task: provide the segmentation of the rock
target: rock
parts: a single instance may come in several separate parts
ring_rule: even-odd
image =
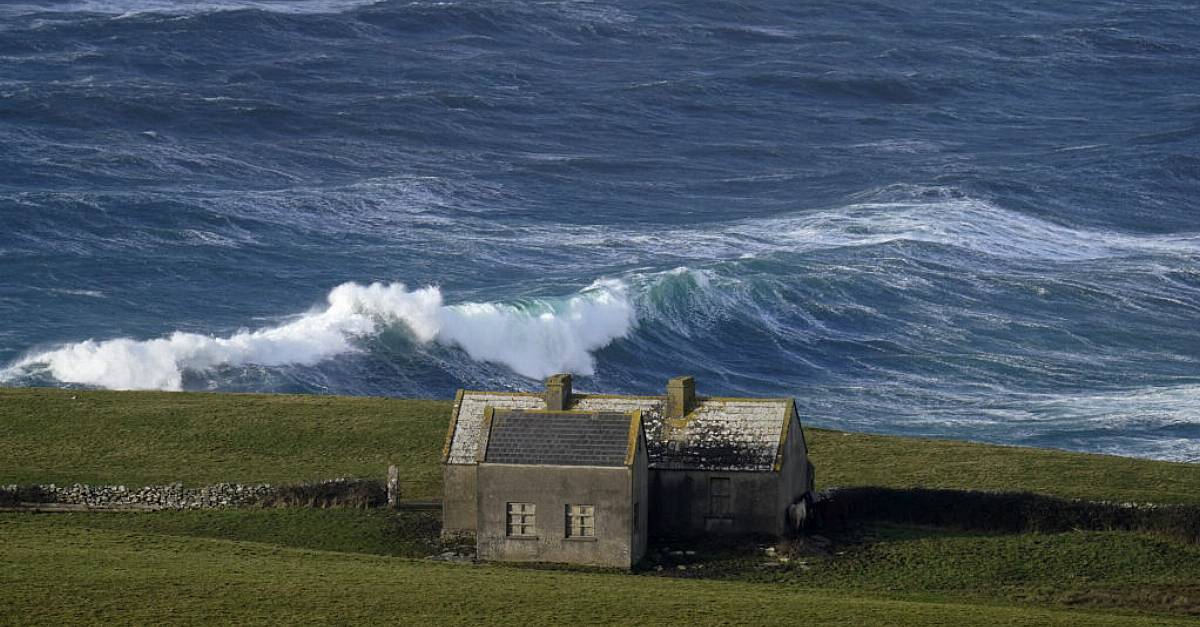
[[[676,567],[678,571],[685,571],[687,570],[687,566],[681,564]]]

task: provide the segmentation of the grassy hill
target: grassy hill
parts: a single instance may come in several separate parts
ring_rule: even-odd
[[[1138,533],[1078,530],[1061,533],[975,533],[943,528],[871,523],[815,552],[805,542],[780,544],[774,558],[754,544],[675,546],[697,554],[676,558],[659,546],[658,565],[630,574],[583,569],[449,564],[418,559],[439,551],[436,513],[371,510],[249,509],[135,514],[0,515],[0,623],[123,622],[403,622],[516,624],[581,621],[615,624],[715,624],[804,622],[808,624],[1184,624],[1200,615],[1200,546]],[[193,485],[229,481],[287,483],[346,475],[380,477],[389,461],[403,467],[410,497],[435,497],[440,489],[438,464],[450,402],[297,396],[0,389],[0,483],[90,482],[135,485],[181,481]],[[1200,504],[1200,466],[936,440],[918,440],[807,429],[808,440],[822,485],[1014,490],[1087,499]]]
[[[296,395],[123,392],[0,388],[0,448],[11,452],[0,464],[0,483],[93,483],[143,485],[180,481],[191,486],[227,482],[294,483],[341,476],[383,476],[389,462],[405,469],[405,478],[422,497],[440,493],[440,455],[449,419],[450,402]]]

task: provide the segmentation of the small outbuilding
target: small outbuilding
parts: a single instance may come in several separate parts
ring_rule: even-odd
[[[793,398],[732,398],[696,396],[692,376],[670,379],[664,396],[635,396],[573,393],[570,374],[548,377],[544,393],[458,391],[443,456],[443,533],[474,534],[481,559],[573,562],[627,567],[642,557],[648,535],[696,536],[716,534],[781,536],[803,524],[811,499],[815,475]]]

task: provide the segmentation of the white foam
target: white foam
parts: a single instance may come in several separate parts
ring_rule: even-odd
[[[905,241],[947,245],[1003,258],[1063,261],[1081,261],[1144,254],[1200,253],[1200,234],[1161,236],[1128,234],[1110,231],[1073,228],[1001,208],[986,201],[970,198],[946,198],[942,199],[889,202],[864,202],[826,211],[817,211],[784,218],[744,222],[733,226],[724,234],[742,240],[750,247],[801,252],[831,248],[869,246]]]
[[[594,374],[594,361],[591,353],[617,338],[626,336],[634,324],[634,309],[627,296],[624,284],[616,281],[598,282],[582,293],[560,305],[544,301],[536,301],[521,307],[494,303],[474,303],[448,307],[442,312],[441,325],[436,337],[439,342],[460,346],[473,360],[505,364],[519,374],[536,379],[559,371],[588,375]]]
[[[101,291],[96,290],[76,289],[45,288],[40,290],[50,293],[77,296],[83,296],[102,299],[108,297]]]
[[[89,340],[31,354],[0,371],[0,382],[37,372],[47,373],[58,381],[115,389],[180,390],[186,370],[200,372],[222,366],[259,365],[263,366],[310,365],[341,354],[357,351],[356,339],[372,335],[395,323],[405,326],[419,343],[435,342],[463,349],[472,359],[502,364],[523,376],[536,378],[563,371],[587,375],[595,372],[592,352],[629,333],[634,323],[633,309],[620,282],[599,282],[573,296],[559,301],[535,300],[518,304],[478,303],[444,306],[441,291],[433,286],[410,291],[402,283],[342,284],[329,292],[326,308],[301,315],[282,325],[220,337],[178,331],[165,338],[142,340],[124,338],[102,341]]]
[[[646,254],[647,261],[667,255],[695,260],[755,258],[775,253],[801,253],[840,248],[877,246],[897,242],[915,242],[944,245],[1002,258],[1072,262],[1143,255],[1200,254],[1200,233],[1151,235],[1072,227],[1007,209],[982,199],[966,197],[944,187],[894,186],[861,194],[861,201],[830,209],[805,211],[781,217],[750,219],[723,224],[646,232],[602,227],[572,228],[571,246],[593,248],[597,256],[604,256],[608,250],[633,250]],[[562,239],[561,232],[541,232],[531,229],[522,231],[522,237],[543,240]]]
[[[1029,395],[1025,404],[1034,420],[1061,420],[1074,425],[1092,424],[1097,427],[1124,428],[1148,425],[1161,426],[1184,425],[1200,425],[1200,385],[1187,384],[1175,386],[1138,388],[1111,392],[1098,392],[1089,394]]]
[[[1031,393],[993,385],[984,395],[938,391],[935,402],[920,408],[913,407],[910,399],[890,399],[897,403],[894,413],[895,422],[918,428],[934,427],[931,433],[977,434],[984,433],[997,434],[1000,440],[1016,435],[1030,437],[1046,436],[1041,442],[1071,449],[1172,461],[1200,462],[1200,440],[1172,436],[1200,428],[1200,384],[1183,384],[1171,386],[1150,386],[1089,392]],[[871,401],[877,408],[888,400],[873,396]]]
[[[10,14],[21,15],[37,13],[87,13],[110,14],[117,19],[131,18],[144,13],[158,13],[170,15],[186,15],[247,9],[254,9],[279,13],[313,14],[342,12],[359,7],[377,4],[383,0],[74,0],[65,2],[26,2],[9,4],[0,7],[0,14]]]
[[[911,154],[937,152],[941,150],[941,146],[937,143],[918,139],[885,139],[877,141],[853,145],[849,147],[884,153],[892,153]]]

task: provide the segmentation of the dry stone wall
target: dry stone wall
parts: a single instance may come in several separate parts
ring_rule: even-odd
[[[201,509],[255,505],[274,493],[274,488],[268,484],[242,484],[224,483],[195,488],[186,488],[180,483],[132,488],[121,485],[90,485],[77,483],[70,485],[49,484],[29,486],[5,485],[2,490],[13,495],[22,495],[21,501],[85,506],[97,508],[162,509]]]

